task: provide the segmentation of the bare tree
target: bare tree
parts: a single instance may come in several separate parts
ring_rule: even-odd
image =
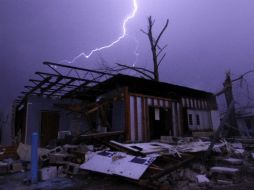
[[[155,21],[155,19],[154,21],[150,15],[148,18],[148,25],[147,32],[141,29],[142,32],[147,35],[150,43],[152,53],[154,70],[153,69],[154,80],[159,81],[159,67],[163,59],[165,58],[166,54],[165,52],[162,56],[160,56],[163,51],[167,46],[168,45],[164,45],[162,48],[159,46],[159,42],[168,25],[169,21],[169,19],[168,18],[164,26],[157,37],[155,39],[153,32],[153,28]]]
[[[117,73],[122,72],[127,70],[131,70],[139,74],[143,77],[152,80],[159,81],[159,67],[166,55],[166,53],[162,54],[165,49],[167,46],[166,44],[162,47],[159,46],[159,42],[168,25],[169,21],[168,18],[164,26],[157,37],[155,39],[153,32],[153,28],[155,21],[151,19],[153,18],[150,16],[148,18],[148,25],[147,32],[141,29],[142,32],[147,35],[149,40],[152,52],[153,60],[153,71],[150,70],[142,67],[130,66],[129,66],[125,64],[116,63],[115,66],[107,66],[106,61],[100,56],[102,55],[99,56],[100,62],[103,66],[102,70],[107,71],[113,73]]]

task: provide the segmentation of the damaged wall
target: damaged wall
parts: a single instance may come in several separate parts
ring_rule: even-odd
[[[184,98],[181,98],[182,107],[187,110],[188,120],[188,126],[192,131],[211,130],[215,131],[219,125],[220,121],[220,118],[219,113],[217,110],[217,106],[214,104],[217,102],[210,98],[206,99],[202,98],[182,97]]]
[[[130,97],[130,140],[133,141],[144,141],[149,140],[151,135],[150,132],[149,125],[150,127],[152,121],[149,121],[149,118],[153,118],[153,120],[157,120],[157,121],[161,120],[160,116],[160,109],[158,114],[157,109],[162,108],[166,109],[171,110],[172,118],[172,125],[173,126],[168,126],[168,130],[171,127],[172,129],[172,135],[180,135],[179,127],[180,123],[179,107],[178,103],[169,99],[140,95],[131,94]],[[164,135],[169,135],[169,132],[168,133]]]
[[[62,102],[69,103],[74,102],[69,100],[62,101],[64,100],[53,100],[35,96],[31,96],[28,98],[27,105],[26,124],[25,143],[30,144],[31,142],[31,134],[34,132],[38,132],[39,136],[40,135],[41,129],[41,116],[42,112],[47,111],[55,111],[59,113],[59,130],[73,130],[77,124],[77,122],[80,127],[80,130],[84,130],[89,127],[87,123],[84,119],[78,119],[75,114],[71,113],[67,110],[62,109],[55,106],[53,105],[56,103]]]
[[[180,136],[187,135],[194,131],[211,131],[216,129],[220,122],[218,113],[213,103],[210,99],[200,98],[194,98],[188,97],[180,98],[180,101],[176,99],[170,99],[158,97],[135,94],[130,93],[129,100],[129,105],[130,113],[129,117],[130,121],[130,139],[132,142],[143,141],[160,138],[161,135]]]

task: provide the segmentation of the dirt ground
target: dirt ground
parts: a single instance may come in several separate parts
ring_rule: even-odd
[[[139,186],[139,185],[127,180],[120,177],[103,175],[104,174],[86,173],[88,174],[77,175],[74,177],[58,177],[45,181],[38,182],[37,184],[25,184],[25,180],[29,178],[29,173],[25,172],[23,173],[19,173],[4,175],[0,176],[0,190],[60,190],[118,190],[143,190],[149,188]],[[192,186],[180,188],[170,187],[163,187],[159,189],[164,190],[196,190],[202,190],[206,189],[217,190],[252,190],[254,186],[254,180],[253,182],[243,183],[233,185],[223,186],[215,186],[211,185],[207,186]]]
[[[23,172],[25,173],[18,173],[0,176],[0,190],[45,190],[43,189],[52,190],[97,190],[95,189],[104,190],[139,190],[144,189],[136,184],[115,176],[109,176],[98,174],[87,174],[77,175],[74,177],[58,177],[45,181],[38,182],[37,184],[27,184],[25,183],[29,177],[29,173]]]

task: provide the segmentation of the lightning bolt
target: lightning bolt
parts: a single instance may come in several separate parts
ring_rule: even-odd
[[[96,48],[90,51],[91,52],[87,54],[83,52],[78,55],[71,60],[71,61],[66,60],[60,61],[63,62],[72,63],[74,62],[81,57],[84,57],[88,59],[89,57],[93,55],[93,53],[106,49],[110,48],[119,42],[127,35],[127,31],[126,26],[129,21],[130,20],[134,18],[138,9],[138,7],[137,0],[132,0],[133,4],[133,9],[131,13],[123,20],[122,28],[122,32],[123,31],[121,36],[120,36],[115,40],[109,44],[106,45],[101,47]]]
[[[134,38],[134,40],[136,44],[135,51],[134,52],[135,58],[134,62],[132,66],[135,67],[138,60],[139,52],[138,54],[139,45],[140,45],[138,40],[136,39],[138,38]]]

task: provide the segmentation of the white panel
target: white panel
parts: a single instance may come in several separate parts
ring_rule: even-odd
[[[166,99],[165,101],[165,106],[166,108],[169,107],[169,103]]]
[[[110,142],[118,146],[125,148],[134,152],[146,154],[146,155],[149,154],[158,153],[167,150],[171,148],[173,148],[173,146],[171,145],[158,142],[139,143],[135,143],[127,144],[120,143],[116,141],[111,140]]]
[[[158,108],[156,108],[154,109],[155,113],[155,120],[158,121],[160,120],[160,109]]]
[[[209,113],[205,111],[203,111],[203,128],[205,129],[209,129],[209,125],[210,121],[208,113],[209,115]]]
[[[212,127],[214,131],[217,130],[218,126],[219,128],[220,122],[220,116],[218,111],[216,110],[212,110],[211,113]]]
[[[153,101],[154,99],[154,106],[158,106],[158,102],[157,99],[154,98]]]
[[[142,141],[142,135],[143,137],[142,128],[142,106],[141,97],[137,97],[137,113],[138,129],[138,141]]]
[[[135,120],[134,113],[135,115],[134,110],[134,97],[132,96],[130,96],[130,128],[131,132],[130,130],[131,137],[131,141],[135,141]]]
[[[160,102],[160,107],[164,107],[164,100],[159,100]]]
[[[206,110],[208,108],[208,104],[206,100],[204,103],[205,105]]]
[[[189,125],[189,128],[193,130],[199,130],[210,129],[211,125],[210,111],[209,113],[209,111],[199,110],[195,110],[189,109],[188,111],[187,109],[187,114],[192,114],[193,121],[193,125]],[[197,115],[199,115],[200,125],[197,124]]]
[[[147,98],[147,103],[148,105],[152,105],[152,101],[151,98]]]
[[[156,158],[148,157],[137,157],[120,152],[116,152],[104,151],[98,153],[92,157],[86,162],[80,165],[80,168],[92,171],[109,174],[109,175],[113,175],[113,174],[125,177],[132,179],[138,180],[152,163],[155,159]]]
[[[205,129],[207,129],[208,122],[207,118],[208,120],[207,115],[207,113],[203,111],[196,111],[196,115],[197,113],[200,117],[200,126],[196,127],[200,130]]]
[[[158,106],[158,102],[157,99],[153,98],[153,100],[154,106]]]

